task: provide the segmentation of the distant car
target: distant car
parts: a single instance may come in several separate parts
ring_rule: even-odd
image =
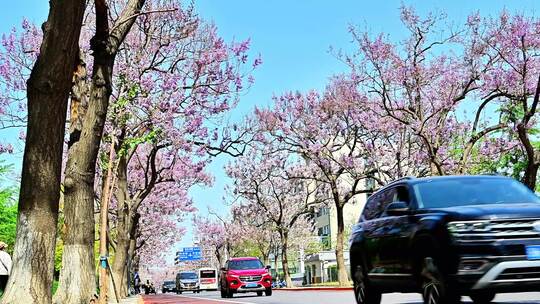
[[[510,178],[499,176],[445,176],[422,178],[405,178],[389,184],[369,197],[359,222],[352,229],[350,240],[351,271],[357,304],[380,304],[382,293],[395,292],[422,292],[425,304],[454,304],[459,302],[463,294],[469,296],[475,304],[491,303],[497,293],[540,291],[540,199],[522,183]]]
[[[241,293],[256,292],[258,296],[262,296],[263,292],[267,296],[272,296],[272,277],[269,272],[270,266],[265,267],[259,259],[255,257],[243,257],[241,258],[233,258],[227,261],[221,270],[220,279],[220,289],[222,298],[232,298],[234,293]]]
[[[173,292],[177,291],[176,290],[176,285],[175,281],[164,281],[164,283],[162,285],[162,293]]]
[[[197,272],[187,271],[185,272],[181,272],[177,274],[176,279],[176,292],[177,294],[181,294],[186,291],[191,291],[194,293],[199,293],[200,291],[199,278]]]
[[[217,290],[218,288],[218,274],[216,269],[212,268],[201,268],[197,271],[199,271],[199,276],[200,290],[205,290],[210,291]]]

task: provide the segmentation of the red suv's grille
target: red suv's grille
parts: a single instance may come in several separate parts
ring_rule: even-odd
[[[261,280],[262,276],[260,275],[256,275],[252,276],[240,276],[240,280],[243,282],[257,282]]]

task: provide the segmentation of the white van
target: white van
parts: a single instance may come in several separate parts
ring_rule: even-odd
[[[200,290],[206,290],[208,291],[213,290],[217,290],[218,288],[218,274],[216,269],[212,268],[200,268],[199,271],[199,282]]]

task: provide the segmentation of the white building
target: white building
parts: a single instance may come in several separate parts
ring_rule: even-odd
[[[315,215],[315,231],[320,240],[323,250],[318,253],[306,256],[304,266],[304,272],[305,282],[308,284],[337,281],[337,264],[335,251],[337,240],[337,219],[336,208],[331,202],[328,206],[320,208]],[[358,220],[366,202],[368,195],[362,194],[354,197],[352,201],[346,204],[344,208],[344,221],[345,225],[344,246],[344,257],[347,270],[349,269],[348,238],[352,227]]]

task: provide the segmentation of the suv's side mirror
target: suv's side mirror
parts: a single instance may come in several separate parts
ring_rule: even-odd
[[[272,268],[270,267],[272,266],[268,265],[264,267],[266,268],[265,269],[269,270]]]
[[[389,215],[395,215],[393,216],[399,215],[403,215],[408,213],[410,209],[409,208],[408,204],[406,202],[398,201],[389,204],[386,209],[386,213]]]

